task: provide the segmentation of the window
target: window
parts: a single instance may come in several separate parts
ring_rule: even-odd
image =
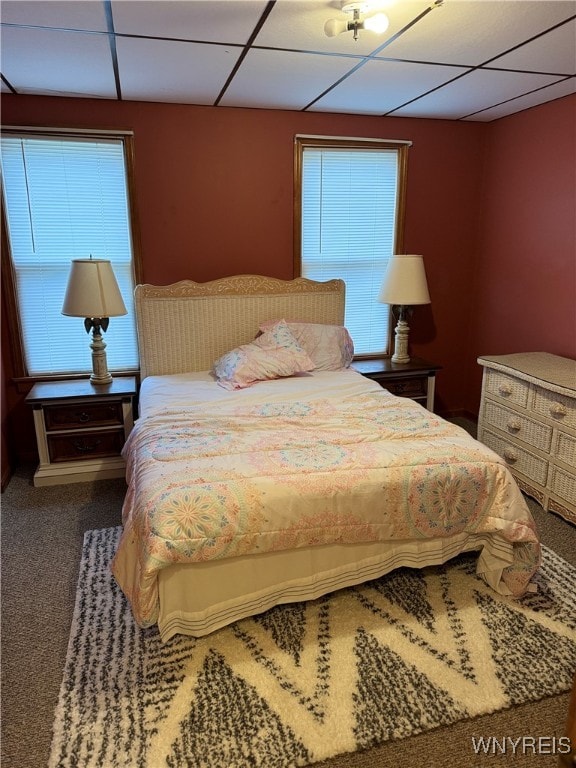
[[[1,156],[3,201],[9,247],[3,255],[3,271],[9,278],[5,286],[19,332],[19,349],[14,360],[17,374],[32,377],[91,373],[90,338],[81,319],[62,316],[61,310],[72,259],[92,257],[110,259],[128,312],[127,316],[111,318],[106,350],[109,370],[135,370],[139,365],[132,292],[139,272],[133,253],[128,173],[131,154],[131,137],[126,135],[79,135],[73,132],[55,133],[5,130],[1,139]]]
[[[389,342],[390,307],[376,301],[390,255],[402,251],[403,216],[408,142],[354,139],[336,139],[296,136],[295,253],[296,272],[307,278],[322,281],[340,277],[346,284],[345,323],[354,340],[356,356],[387,355]]]

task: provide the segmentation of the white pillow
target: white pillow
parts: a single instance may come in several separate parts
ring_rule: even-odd
[[[226,353],[215,362],[213,370],[219,385],[228,389],[239,389],[248,387],[259,381],[289,376],[314,369],[314,363],[297,342],[284,321],[275,323],[252,342],[238,347]]]
[[[352,361],[354,353],[353,341],[347,329],[343,326],[308,323],[293,321],[288,321],[287,326],[298,344],[305,350],[314,364],[314,370],[341,370],[349,367]],[[260,329],[264,331],[274,327],[277,321],[271,321],[261,325]]]

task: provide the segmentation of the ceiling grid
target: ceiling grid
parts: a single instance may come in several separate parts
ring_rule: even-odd
[[[21,95],[48,95],[236,107],[481,121],[490,121],[576,92],[576,0],[387,0],[382,9],[390,23],[384,35],[360,29],[355,41],[352,31],[328,37],[323,30],[327,20],[351,18],[341,8],[340,0],[0,0],[1,43],[0,68],[2,93]]]

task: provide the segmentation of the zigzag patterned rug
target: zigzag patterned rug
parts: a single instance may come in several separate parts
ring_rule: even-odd
[[[155,629],[141,630],[134,623],[127,603],[107,568],[118,542],[120,527],[86,532],[71,636],[55,721],[50,768],[177,768],[184,766],[223,768],[305,766],[334,755],[368,748],[389,739],[403,738],[430,729],[569,690],[576,665],[576,570],[547,549],[538,579],[539,591],[519,602],[498,596],[474,575],[476,555],[462,556],[443,566],[422,570],[401,569],[375,581],[309,602],[277,607],[257,617],[241,621],[201,639],[176,637],[163,646]]]

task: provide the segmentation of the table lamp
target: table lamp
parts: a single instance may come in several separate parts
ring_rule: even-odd
[[[113,379],[107,368],[106,347],[101,332],[107,330],[110,317],[126,315],[127,311],[118,286],[110,261],[102,259],[90,259],[75,259],[72,263],[62,310],[63,315],[75,317],[85,317],[84,324],[88,334],[92,328],[93,334],[91,343],[93,372],[89,379],[92,384],[109,384]]]
[[[393,255],[388,265],[378,299],[380,302],[399,306],[399,316],[395,332],[395,347],[391,362],[404,364],[410,362],[408,351],[408,344],[409,328],[406,318],[406,308],[414,305],[429,304],[430,300],[422,255],[402,255]]]

